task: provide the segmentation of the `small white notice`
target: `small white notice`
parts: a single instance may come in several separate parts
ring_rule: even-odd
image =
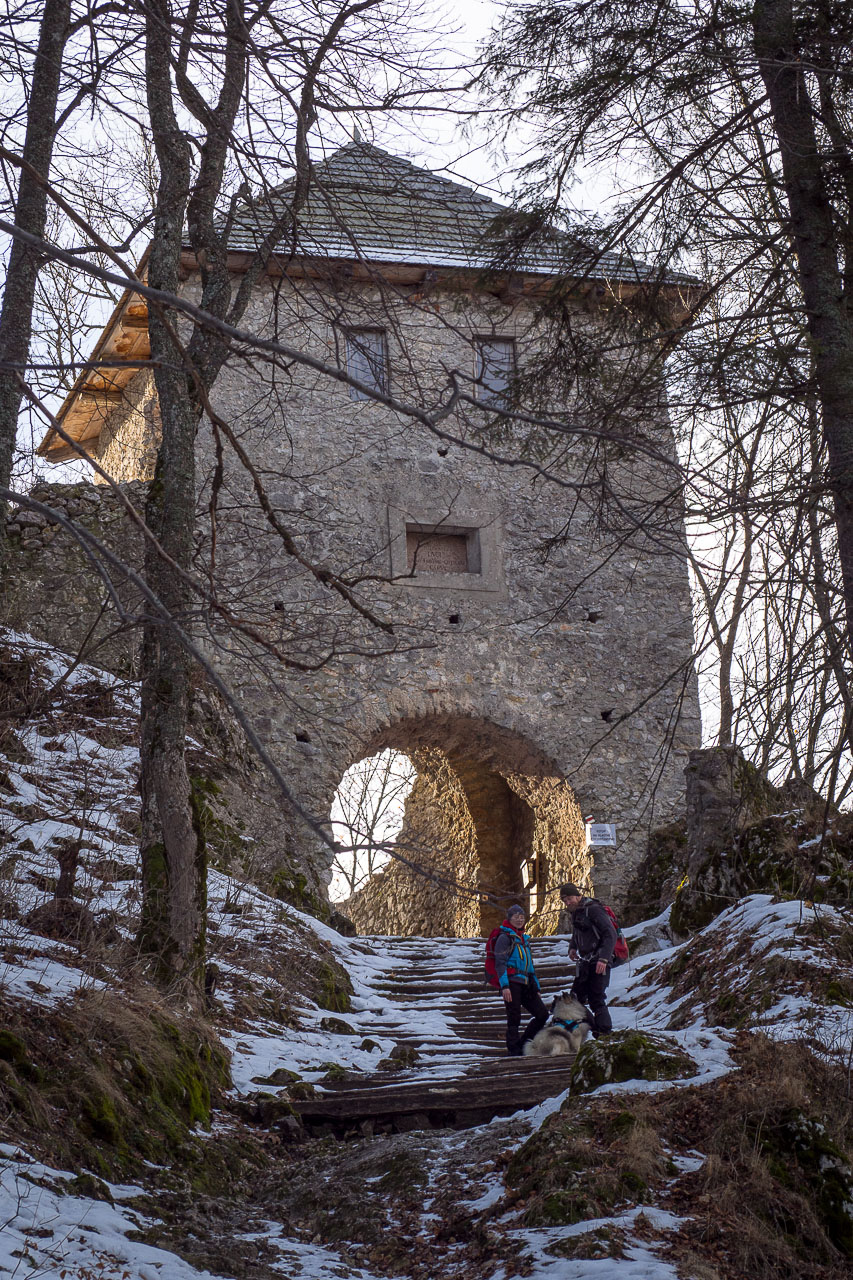
[[[587,822],[586,827],[586,840],[588,846],[616,846],[616,824],[604,823],[597,823]]]

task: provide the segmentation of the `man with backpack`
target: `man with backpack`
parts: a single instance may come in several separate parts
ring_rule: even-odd
[[[612,1023],[605,996],[619,936],[615,919],[609,911],[598,899],[584,896],[579,887],[572,883],[561,886],[560,895],[564,906],[572,917],[572,932],[569,950],[570,959],[577,961],[577,974],[571,991],[579,1001],[589,1007],[594,1017],[593,1033],[596,1038],[612,1032]]]
[[[525,913],[521,905],[512,905],[501,927],[493,931],[488,941],[486,951],[486,975],[491,984],[500,987],[507,1019],[506,1036],[507,1053],[511,1056],[522,1056],[524,1044],[535,1036],[548,1020],[548,1012],[540,996],[539,982],[536,976],[528,936],[524,933]],[[522,1006],[533,1015],[524,1032],[520,1034]]]

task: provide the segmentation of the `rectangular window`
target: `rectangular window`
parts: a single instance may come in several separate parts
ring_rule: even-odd
[[[346,336],[347,372],[365,386],[381,393],[388,393],[388,358],[386,334],[383,329],[349,329]],[[356,400],[370,399],[370,395],[351,385],[349,389],[350,398]]]
[[[440,528],[406,524],[407,571],[410,575],[419,576],[435,574],[480,574],[479,530],[438,527]]]
[[[485,405],[501,407],[507,404],[507,393],[516,373],[516,351],[514,338],[476,338],[475,342],[476,348],[476,383],[475,392],[477,400]]]

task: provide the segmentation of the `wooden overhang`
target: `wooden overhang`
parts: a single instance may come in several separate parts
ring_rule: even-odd
[[[126,387],[138,371],[150,358],[147,302],[139,294],[127,288],[120,299],[95,346],[85,368],[78,376],[55,417],[59,425],[87,456],[95,449],[107,416],[124,400]],[[37,453],[51,462],[59,463],[80,458],[80,452],[62,438],[52,426],[38,446]]]
[[[78,376],[56,416],[57,423],[78,447],[67,444],[52,426],[37,448],[38,455],[55,464],[90,455],[96,448],[106,419],[124,399],[126,388],[138,371],[150,361],[147,301],[129,288],[122,296],[98,340],[84,370]],[[379,277],[391,285],[408,287],[410,300],[418,300],[436,288],[477,289],[509,303],[521,297],[541,294],[553,285],[553,276],[521,272],[503,275],[482,269],[397,262],[366,262],[355,259],[323,259],[322,264],[299,258],[277,259],[274,255],[267,267],[268,276],[365,281]],[[674,326],[684,322],[695,299],[699,282],[685,277],[683,281],[668,285]],[[595,276],[577,282],[579,297],[604,291],[624,299],[643,285],[624,281],[605,282]],[[243,250],[228,253],[229,268],[235,275],[246,271],[255,256]],[[198,268],[193,252],[185,250],[182,256],[182,277],[187,280]]]

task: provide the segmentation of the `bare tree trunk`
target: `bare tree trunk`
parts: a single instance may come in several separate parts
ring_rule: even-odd
[[[834,501],[846,612],[848,646],[853,629],[853,329],[847,294],[838,264],[838,240],[823,162],[814,125],[815,105],[804,71],[804,64],[795,30],[791,0],[757,0],[753,13],[755,48],[769,100],[780,151],[792,240],[797,253],[798,271],[813,348],[814,365],[829,461],[829,481]]]
[[[22,392],[18,371],[22,376],[29,354],[36,283],[41,263],[39,252],[15,238],[11,245],[0,319],[0,487],[9,488]],[[56,134],[56,115],[60,89],[62,65],[70,18],[70,0],[45,0],[27,110],[27,123],[22,159],[40,175],[48,177]],[[21,168],[14,214],[15,225],[40,238],[44,235],[47,218],[47,193],[26,168]]]
[[[184,228],[200,274],[202,308],[211,315],[237,325],[249,303],[252,290],[291,219],[307,198],[310,169],[307,134],[315,117],[314,98],[318,76],[346,21],[379,1],[361,0],[338,11],[304,64],[299,100],[294,103],[296,168],[292,198],[257,251],[233,297],[227,254],[227,228],[216,217],[236,121],[244,101],[251,44],[244,0],[229,0],[222,10],[223,38],[211,37],[208,18],[194,5],[173,12],[171,0],[149,0],[146,12],[146,93],[160,176],[148,273],[149,284],[168,293],[178,294]],[[142,741],[141,748],[143,910],[139,941],[163,981],[191,992],[202,989],[206,925],[206,854],[184,754],[188,713],[188,663],[171,629],[152,621],[144,631],[142,658]],[[149,307],[149,333],[162,426],[162,439],[145,518],[160,544],[146,543],[145,577],[167,612],[185,630],[192,630],[190,574],[195,522],[195,435],[204,412],[210,410],[208,394],[229,353],[229,342],[213,330],[197,324],[186,342],[178,337],[177,313],[168,307]],[[206,49],[220,49],[221,81],[216,103],[208,103],[193,78],[192,53],[200,38]],[[200,126],[196,152],[179,125],[175,105],[178,97],[184,112]]]
[[[188,658],[172,630],[159,622],[148,622],[143,635],[141,769],[143,910],[139,939],[162,981],[191,989],[201,988],[205,953],[206,856],[185,761],[185,740],[188,711]],[[149,333],[162,425],[162,440],[145,516],[165,555],[146,541],[145,570],[146,581],[175,620],[187,626],[187,591],[181,572],[190,568],[195,502],[195,435],[197,419],[174,340],[176,312],[152,307],[149,316]],[[153,136],[160,173],[148,275],[151,286],[177,294],[184,219],[191,186],[191,146],[179,126],[171,99],[172,19],[166,0],[150,0],[146,14],[146,85]]]

